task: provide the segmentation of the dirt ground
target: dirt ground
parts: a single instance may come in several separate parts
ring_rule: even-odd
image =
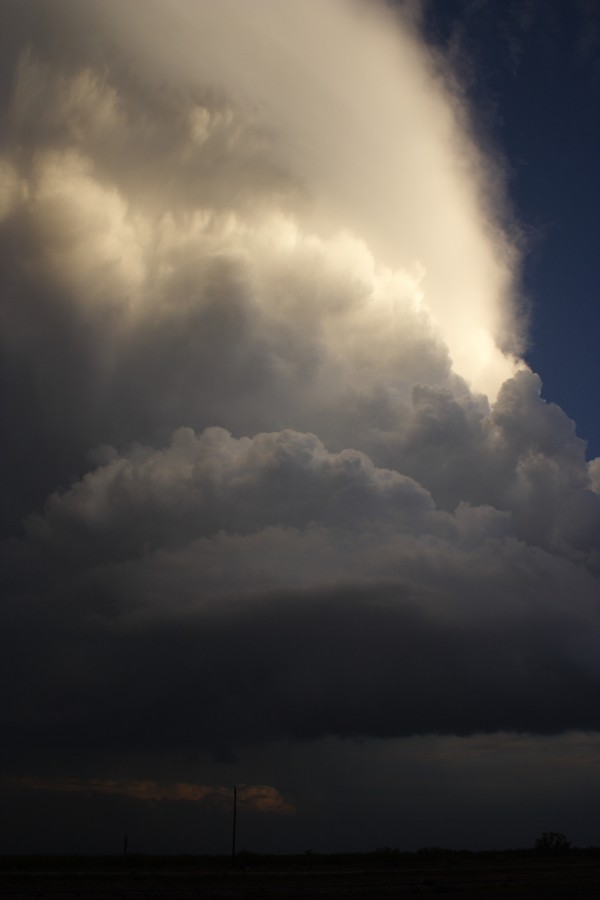
[[[510,898],[516,900],[535,898],[590,900],[600,897],[600,856],[567,857],[552,859],[500,856],[496,858],[417,860],[353,862],[330,864],[322,858],[316,863],[286,861],[282,864],[246,864],[239,861],[234,869],[225,863],[207,865],[200,862],[183,864],[162,859],[159,865],[145,859],[144,864],[82,861],[59,862],[39,859],[29,862],[4,860],[0,868],[0,897],[64,900],[106,900],[110,898],[139,898],[143,900],[210,900],[214,898],[338,898],[345,897],[361,900],[372,898],[413,898],[444,894],[459,898]]]

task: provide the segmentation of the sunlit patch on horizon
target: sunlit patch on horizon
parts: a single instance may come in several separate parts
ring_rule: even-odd
[[[209,803],[229,809],[232,801],[232,788],[220,785],[204,785],[186,782],[159,782],[147,779],[139,780],[123,780],[92,778],[85,779],[64,777],[53,779],[38,778],[30,776],[13,779],[9,782],[25,790],[64,794],[118,796],[146,802],[173,801],[181,801],[197,803]],[[240,807],[249,811],[282,815],[294,815],[296,811],[295,806],[284,798],[277,789],[269,785],[250,785],[242,784],[237,789],[237,801]]]

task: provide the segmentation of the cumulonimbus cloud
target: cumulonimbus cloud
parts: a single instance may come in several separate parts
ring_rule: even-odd
[[[271,739],[512,729],[549,732],[571,727],[597,728],[599,527],[598,461],[586,464],[585,447],[562,410],[541,398],[541,381],[518,358],[523,333],[517,306],[518,252],[504,230],[499,173],[472,144],[464,111],[410,22],[377,4],[224,0],[214,3],[36,3],[7,5],[13,74],[2,117],[6,137],[0,161],[0,258],[2,266],[5,445],[5,656],[17,689],[5,702],[17,738],[9,754],[56,722],[64,743],[129,747],[144,732],[157,744],[222,749]]]

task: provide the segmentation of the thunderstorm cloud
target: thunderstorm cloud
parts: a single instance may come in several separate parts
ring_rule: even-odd
[[[542,398],[540,378],[522,361],[526,328],[519,298],[520,246],[504,196],[502,169],[476,147],[459,90],[442,61],[425,48],[415,18],[375,3],[310,0],[127,1],[4,2],[0,168],[0,256],[3,447],[3,648],[6,765],[41,740],[52,758],[89,747],[110,757],[121,749],[201,747],[217,756],[271,741],[516,731],[543,734],[600,727],[600,496],[599,461],[586,462],[585,447],[563,410]],[[136,792],[116,781],[116,792]]]

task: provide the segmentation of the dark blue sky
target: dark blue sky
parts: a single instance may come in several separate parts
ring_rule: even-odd
[[[507,166],[510,199],[527,241],[523,285],[531,310],[530,344],[526,359],[543,380],[545,400],[557,402],[576,423],[578,434],[588,441],[588,457],[600,456],[600,423],[597,412],[597,394],[600,383],[600,356],[596,350],[600,328],[600,250],[598,216],[600,205],[600,4],[594,0],[511,0],[502,3],[485,0],[433,0],[427,5],[426,29],[435,42],[447,49],[456,62],[468,94],[474,104],[476,125]]]

